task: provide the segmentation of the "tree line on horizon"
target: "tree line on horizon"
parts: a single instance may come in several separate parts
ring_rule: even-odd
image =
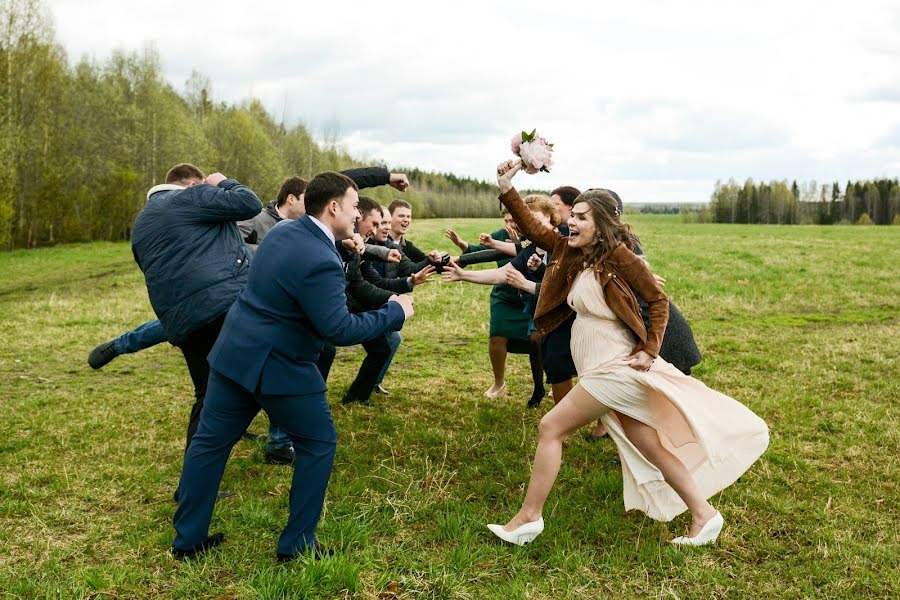
[[[843,189],[838,182],[820,185],[814,181],[800,185],[795,181],[789,184],[786,180],[756,183],[751,179],[740,185],[733,180],[724,183],[717,181],[709,205],[698,208],[687,208],[682,211],[682,220],[686,222],[742,223],[749,224],[820,224],[900,225],[900,182],[896,179],[878,179],[867,181],[847,182]]]
[[[64,49],[56,41],[51,20],[42,0],[0,0],[0,249],[27,248],[66,242],[128,239],[132,223],[145,202],[148,189],[162,181],[169,167],[179,162],[193,162],[206,172],[220,171],[251,187],[264,203],[274,198],[285,177],[297,175],[308,179],[319,172],[379,164],[360,161],[336,144],[336,131],[324,132],[324,141],[317,140],[303,124],[289,126],[276,120],[256,98],[233,104],[214,101],[210,79],[195,71],[180,92],[163,79],[159,55],[151,46],[137,52],[116,51],[103,63],[85,57],[71,67]],[[400,196],[412,204],[415,216],[482,217],[498,215],[496,184],[470,178],[391,165],[392,172],[406,172],[412,187],[403,195],[388,187],[368,190],[364,193],[385,204]]]

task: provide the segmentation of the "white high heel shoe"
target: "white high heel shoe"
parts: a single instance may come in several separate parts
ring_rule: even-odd
[[[498,537],[506,542],[521,546],[535,539],[544,530],[544,520],[541,518],[536,521],[526,523],[511,531],[504,530],[503,525],[495,524],[488,524],[487,527]]]
[[[698,546],[714,543],[718,537],[724,525],[724,519],[718,510],[715,515],[706,522],[699,533],[693,537],[682,536],[672,539],[671,543],[675,545]]]
[[[488,398],[498,398],[506,395],[507,391],[507,387],[505,384],[498,388],[492,385],[489,389],[484,392],[484,396]]]

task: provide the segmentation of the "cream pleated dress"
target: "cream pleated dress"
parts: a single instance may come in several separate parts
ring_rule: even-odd
[[[656,429],[664,447],[678,457],[690,471],[705,497],[709,498],[735,481],[758,459],[768,445],[768,428],[764,421],[739,402],[710,388],[658,357],[647,372],[635,370],[623,362],[635,346],[635,336],[606,304],[602,289],[593,272],[588,270],[579,275],[566,300],[577,315],[572,327],[571,351],[582,385],[597,401],[610,409],[600,418],[617,446],[622,466],[625,510],[638,509],[657,520],[668,521],[686,510],[686,505],[664,479],[662,473],[630,443],[613,411],[629,416]]]

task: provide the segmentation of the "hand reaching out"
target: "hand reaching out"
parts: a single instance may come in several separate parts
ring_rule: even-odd
[[[528,291],[526,288],[528,281],[521,272],[514,268],[510,268],[508,267],[506,271],[506,284],[520,290]]]
[[[494,240],[489,234],[485,233],[481,233],[479,236],[479,244],[486,247],[492,249],[495,247]]]
[[[386,260],[386,262],[393,263],[400,263],[402,255],[400,251],[395,248],[389,250]]]
[[[526,264],[527,267],[530,272],[534,272],[538,270],[542,263],[542,257],[535,253],[529,258]]]
[[[517,226],[513,223],[504,226],[509,238],[509,242],[514,242],[518,240],[520,236]]]
[[[442,275],[442,280],[445,282],[454,282],[463,280],[463,269],[452,260],[444,269]]]
[[[411,280],[414,287],[425,283],[428,281],[429,276],[435,272],[435,267],[432,265],[428,265],[421,270],[411,276]]]
[[[451,229],[447,229],[445,232],[446,237],[447,237],[459,248],[464,252],[468,247],[468,243],[463,240],[459,236],[455,231]]]

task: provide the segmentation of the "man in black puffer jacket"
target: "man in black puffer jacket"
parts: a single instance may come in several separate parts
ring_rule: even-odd
[[[205,397],[209,370],[207,356],[216,340],[227,312],[245,285],[249,268],[250,255],[235,222],[252,218],[261,211],[262,205],[255,192],[218,172],[207,177],[195,166],[184,162],[173,167],[166,176],[166,184],[153,187],[148,193],[148,201],[136,219],[132,232],[132,248],[135,259],[144,274],[151,304],[170,342],[182,351],[193,383],[195,395],[186,435],[186,450],[196,430]]]

